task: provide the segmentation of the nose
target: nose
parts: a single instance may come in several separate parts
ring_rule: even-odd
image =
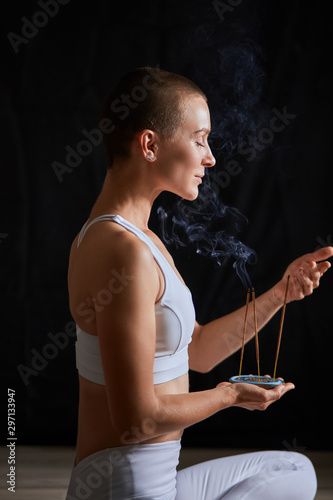
[[[209,144],[206,150],[207,152],[207,153],[203,159],[203,163],[206,169],[214,166],[216,162],[216,160],[211,150]]]

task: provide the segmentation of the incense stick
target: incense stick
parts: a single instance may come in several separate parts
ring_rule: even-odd
[[[259,352],[259,345],[258,338],[257,321],[256,308],[255,299],[255,291],[253,287],[252,288],[252,297],[253,305],[254,321],[255,337],[256,353],[256,357],[258,373],[258,382],[260,378],[260,371]]]
[[[273,379],[275,379],[276,375],[277,364],[279,353],[281,341],[283,324],[284,320],[286,306],[287,296],[289,284],[289,280],[290,276],[288,274],[287,280],[284,301],[281,315],[280,326],[278,341],[276,354],[274,370]]]
[[[239,373],[239,377],[240,379],[242,368],[243,359],[244,351],[245,339],[247,323],[248,310],[250,295],[251,290],[252,289],[248,288],[246,300],[245,312],[244,327],[243,332],[243,336],[241,352],[240,364]]]

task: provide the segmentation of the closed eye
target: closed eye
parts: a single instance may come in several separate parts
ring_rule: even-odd
[[[201,142],[196,141],[196,144],[201,147],[205,147],[205,145],[200,143]]]

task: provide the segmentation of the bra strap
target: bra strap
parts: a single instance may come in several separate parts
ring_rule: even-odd
[[[115,215],[110,215],[112,214],[108,215],[103,215],[96,218],[92,220],[89,224],[85,223],[82,228],[79,234],[77,245],[77,249],[78,248],[82,241],[88,229],[94,224],[101,221],[105,221],[109,220],[113,221],[115,217]]]

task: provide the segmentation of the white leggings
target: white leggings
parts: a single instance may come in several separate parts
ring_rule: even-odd
[[[180,447],[180,440],[164,443],[144,444],[107,449],[93,454],[80,462],[73,470],[66,500],[211,500],[314,500],[317,486],[315,471],[309,459],[299,453],[280,451],[267,451],[250,453],[212,460],[177,471]]]

